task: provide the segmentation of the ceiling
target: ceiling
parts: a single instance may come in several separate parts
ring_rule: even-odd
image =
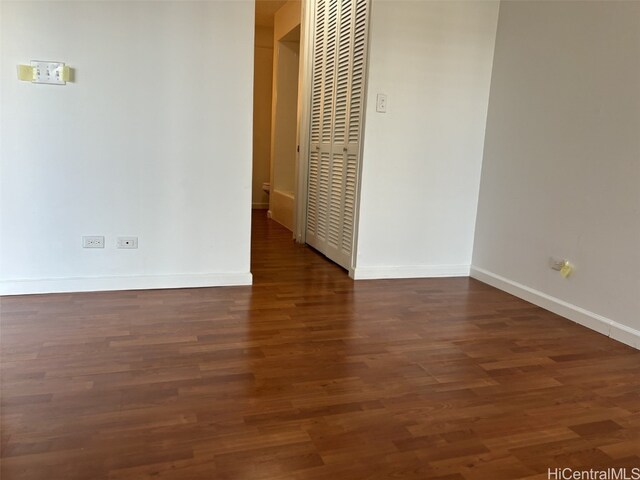
[[[264,26],[273,27],[274,21],[274,13],[285,4],[287,0],[256,0],[255,9],[255,23],[259,26]]]

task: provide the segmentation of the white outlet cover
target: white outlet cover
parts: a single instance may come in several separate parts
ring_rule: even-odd
[[[118,237],[117,240],[117,248],[122,249],[137,249],[138,247],[138,237]]]
[[[105,243],[104,236],[82,236],[82,248],[105,248]]]

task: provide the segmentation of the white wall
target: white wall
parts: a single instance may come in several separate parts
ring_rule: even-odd
[[[365,123],[360,212],[355,278],[468,275],[471,258],[494,44],[499,2],[453,1],[429,2],[374,0],[372,6],[367,107]],[[388,95],[388,113],[376,113],[376,96],[379,92]]]
[[[473,262],[475,276],[631,345],[640,346],[640,2],[502,2],[496,47]],[[566,280],[548,267],[550,256],[567,258],[577,266],[574,274]]]
[[[250,245],[252,86],[254,2],[19,2],[2,2],[1,35],[2,53],[0,103],[2,107],[0,265],[0,293],[235,284],[250,284],[249,261]],[[64,86],[35,85],[17,80],[16,65],[33,59],[65,61],[77,70],[77,83]],[[82,234],[106,235],[105,250],[80,248]],[[139,236],[139,250],[115,250],[115,235]]]

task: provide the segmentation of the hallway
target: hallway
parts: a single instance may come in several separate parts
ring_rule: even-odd
[[[469,278],[368,281],[351,281],[346,272],[309,248],[292,243],[290,232],[264,217],[264,212],[253,212],[253,287],[109,292],[2,297],[2,467],[2,480],[37,479],[247,479],[348,480],[402,478],[483,479],[546,478],[548,467],[639,466],[640,429],[640,352]]]

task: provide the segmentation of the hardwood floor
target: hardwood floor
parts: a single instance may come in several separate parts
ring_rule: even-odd
[[[476,281],[465,278],[352,282],[344,272],[310,249],[292,244],[289,232],[259,215],[254,215],[253,287],[114,292],[5,297],[1,300],[2,479],[233,479],[355,480],[364,479],[484,479],[547,478],[548,467],[601,468],[615,466],[640,467],[640,352]]]

